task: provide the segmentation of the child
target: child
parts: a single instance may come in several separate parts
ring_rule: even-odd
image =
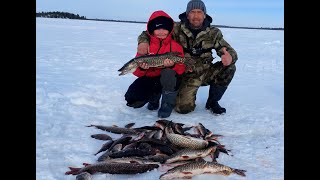
[[[127,106],[135,108],[143,107],[147,102],[148,104],[147,108],[150,110],[157,110],[159,107],[159,101],[162,94],[161,106],[158,112],[158,118],[166,118],[170,116],[175,105],[176,98],[180,82],[180,77],[185,71],[185,65],[182,63],[174,63],[171,59],[166,59],[164,62],[164,68],[149,67],[147,63],[141,63],[133,74],[138,77],[129,87],[125,95],[125,99],[127,102]],[[184,57],[183,49],[182,46],[172,39],[172,35],[174,23],[173,19],[168,14],[163,11],[155,11],[150,17],[147,26],[147,33],[150,39],[149,54],[163,54],[169,52],[181,52],[179,56]],[[141,56],[137,52],[137,56]]]

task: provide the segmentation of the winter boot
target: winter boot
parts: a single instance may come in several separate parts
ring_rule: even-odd
[[[219,114],[226,113],[226,109],[222,107],[218,104],[218,102],[221,98],[225,92],[227,88],[227,87],[220,86],[215,84],[211,84],[209,90],[209,95],[208,99],[206,103],[206,109],[210,110],[213,114]]]
[[[161,74],[160,81],[162,88],[162,95],[161,106],[159,110],[158,111],[158,117],[161,118],[166,118],[170,116],[175,105],[176,101],[176,97],[178,93],[177,89],[177,78],[176,73],[173,69],[167,68],[162,70],[161,69]]]
[[[150,99],[149,98],[149,102],[147,106],[147,109],[152,110],[157,110],[159,107],[159,102],[161,97],[161,93],[160,92],[158,93],[154,93]]]
[[[129,103],[128,101],[126,105],[130,107],[136,108],[140,108],[144,106],[147,102],[145,101],[133,101],[135,102],[131,102]]]
[[[162,94],[161,106],[158,112],[158,117],[161,118],[166,118],[170,116],[175,105],[176,99],[176,97],[178,93],[178,91],[164,91]]]

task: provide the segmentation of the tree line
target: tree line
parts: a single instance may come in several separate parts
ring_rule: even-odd
[[[71,19],[86,19],[86,17],[84,16],[80,16],[79,14],[75,14],[66,12],[52,11],[54,12],[42,12],[36,13],[36,17],[54,18],[58,18]]]

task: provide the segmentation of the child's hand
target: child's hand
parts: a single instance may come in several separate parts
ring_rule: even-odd
[[[169,59],[165,59],[163,64],[164,64],[165,67],[170,67],[174,65],[174,62],[173,61]]]
[[[143,55],[150,53],[149,52],[149,43],[140,43],[138,46],[137,50],[138,54]]]
[[[139,67],[143,69],[149,69],[149,65],[146,63],[138,63]]]

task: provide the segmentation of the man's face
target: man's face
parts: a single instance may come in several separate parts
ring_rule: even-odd
[[[187,16],[187,18],[189,21],[189,22],[192,26],[192,27],[196,28],[200,28],[201,27],[203,22],[205,18],[205,16],[204,12],[200,9],[195,9],[191,10]]]

